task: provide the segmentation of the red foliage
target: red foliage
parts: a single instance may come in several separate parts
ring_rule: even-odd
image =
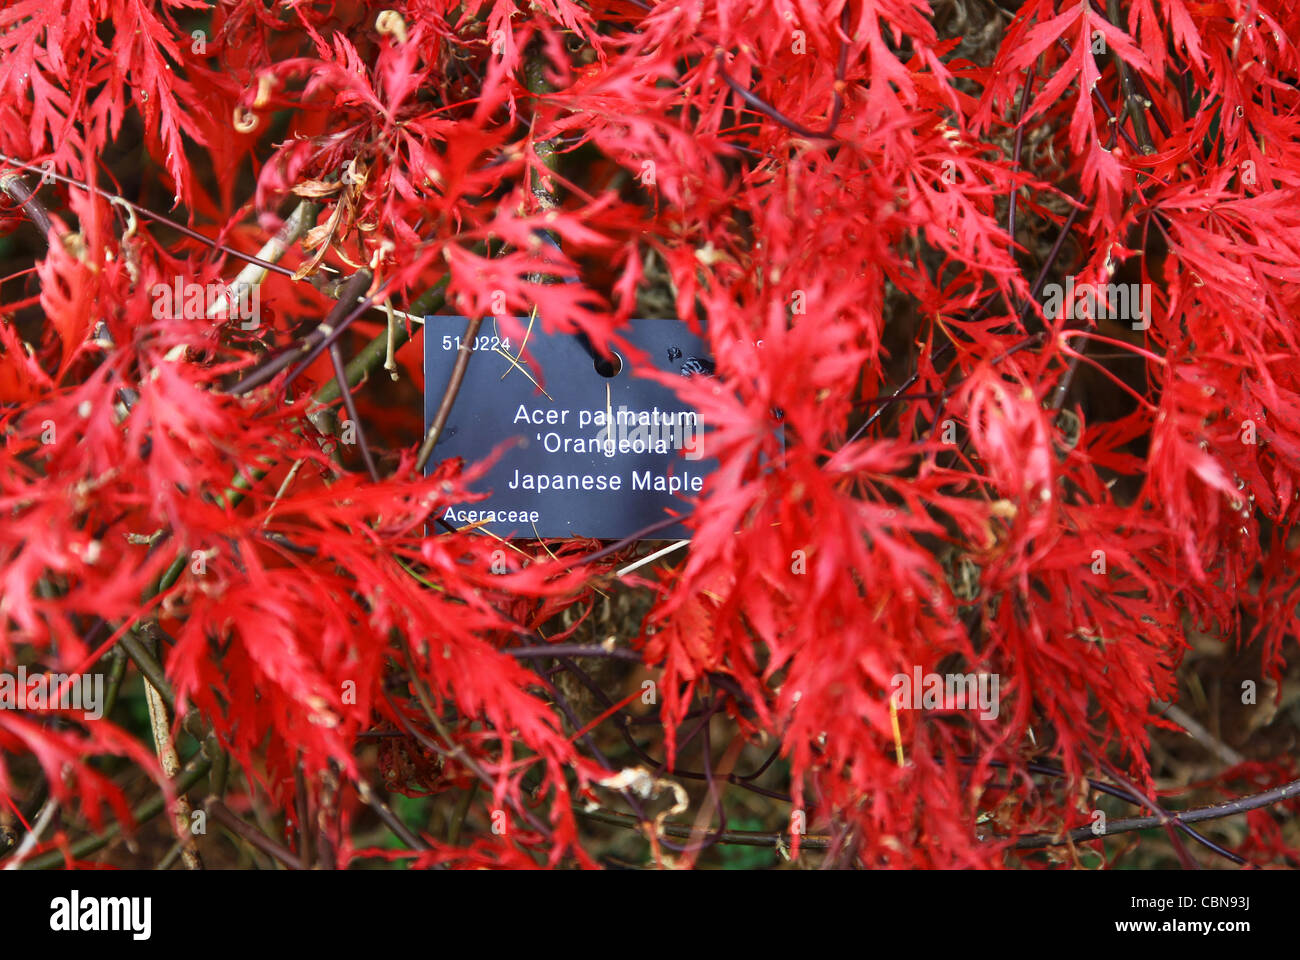
[[[1173,700],[1190,631],[1260,643],[1265,674],[1278,681],[1296,634],[1300,452],[1300,92],[1294,15],[1284,0],[1144,1],[1021,4],[988,64],[965,59],[921,0],[529,1],[396,0],[285,5],[187,0],[18,1],[0,13],[0,172],[69,177],[35,194],[56,216],[31,276],[6,280],[0,311],[0,667],[36,662],[64,672],[89,669],[112,639],[152,623],[171,638],[160,653],[181,714],[194,713],[247,779],[293,818],[301,773],[310,805],[329,814],[341,864],[352,856],[364,733],[400,737],[378,764],[386,788],[421,796],[482,782],[512,827],[463,837],[459,848],[423,835],[417,866],[592,865],[575,807],[624,803],[549,680],[512,647],[567,640],[554,618],[638,585],[657,595],[641,636],[620,641],[653,668],[669,765],[701,704],[729,715],[747,742],[780,745],[793,809],[836,844],[839,864],[990,867],[1016,861],[1003,841],[1090,822],[1080,796],[1033,789],[1031,763],[1049,759],[1077,786],[1105,755],[1149,791],[1152,700]],[[299,344],[331,308],[303,279],[323,270],[375,273],[369,292],[401,309],[443,281],[444,313],[538,315],[544,327],[614,344],[650,286],[671,287],[678,317],[708,333],[717,375],[673,384],[702,413],[719,467],[690,511],[691,550],[644,582],[613,576],[627,551],[575,565],[590,544],[521,544],[494,573],[495,539],[430,525],[482,472],[450,461],[422,477],[413,450],[380,448],[383,477],[375,482],[321,436],[311,392],[335,375],[327,352],[269,389],[231,390],[238,377]],[[213,316],[158,317],[155,284],[231,282],[243,263],[108,199],[126,148],[140,151],[140,180],[113,186],[156,214],[174,204],[195,231],[255,255],[302,197],[321,204],[316,226],[260,289],[263,324],[251,334]],[[0,713],[0,792],[23,798],[9,770],[30,753],[61,800],[75,795],[86,818],[128,817],[121,788],[87,764],[95,754],[123,754],[162,780],[150,750],[107,718],[70,725]],[[890,710],[893,677],[915,670],[998,676],[999,713]],[[1071,282],[1144,284],[1151,300],[1146,326],[1043,309],[1046,286]],[[33,213],[12,190],[0,226],[15,238]],[[1242,853],[1295,863],[1276,829]],[[535,237],[552,230],[566,253],[551,263]],[[771,430],[773,409],[783,415],[785,450]],[[978,829],[996,796],[996,832]]]

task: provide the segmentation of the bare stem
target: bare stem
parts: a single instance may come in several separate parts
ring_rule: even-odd
[[[274,858],[293,870],[302,870],[302,862],[297,856],[237,816],[217,797],[209,797],[206,803],[207,812],[217,821],[258,849]]]
[[[40,232],[42,239],[47,239],[53,225],[48,212],[42,203],[36,198],[35,193],[18,174],[8,174],[0,178],[0,189],[18,203]]]
[[[456,361],[438,409],[422,444],[415,466],[416,472],[422,472],[432,455],[434,448],[440,437],[463,382],[482,320],[481,315],[469,319],[465,333],[458,348]]]
[[[1300,779],[1277,788],[1247,797],[1177,813],[1177,818],[1185,824],[1224,818],[1268,806],[1300,795]],[[1110,820],[1104,835],[1095,835],[1091,826],[1080,827],[1059,835],[1023,837],[1015,842],[1014,849],[1033,849],[1098,839],[1132,831],[1149,829],[1164,825],[1159,816]]]

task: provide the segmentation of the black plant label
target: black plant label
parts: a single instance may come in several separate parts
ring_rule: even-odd
[[[456,504],[442,511],[443,520],[456,528],[475,523],[500,536],[517,538],[586,537],[620,540],[686,511],[718,463],[708,455],[709,439],[700,417],[673,389],[634,370],[627,357],[595,355],[579,336],[544,334],[539,321],[532,324],[526,342],[501,335],[501,326],[488,317],[481,326],[465,377],[428,467],[453,456],[475,463],[503,448],[500,458],[472,489],[489,495],[478,502]],[[677,319],[636,319],[620,332],[631,346],[648,356],[655,369],[676,377],[713,377],[714,365],[706,343]],[[432,422],[447,387],[466,326],[464,316],[430,316],[425,324],[426,428]],[[681,523],[668,523],[644,539],[678,539],[688,535]]]

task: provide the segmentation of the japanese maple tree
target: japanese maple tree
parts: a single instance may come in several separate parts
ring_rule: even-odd
[[[418,866],[727,865],[742,842],[827,866],[1093,866],[1135,853],[1097,821],[1168,828],[1160,849],[1174,859],[1300,866],[1299,772],[1267,728],[1294,724],[1295,650],[1300,587],[1300,68],[1295,10],[1284,0],[692,0],[395,0],[320,4],[179,0],[14,0],[0,9],[0,672],[106,675],[104,713],[0,709],[0,859],[35,867],[119,859],[114,837],[153,828],[189,867],[250,856],[325,868],[387,858]],[[481,498],[485,465],[440,457],[420,418],[425,389],[449,410],[459,385],[422,375],[423,320],[434,314],[464,316],[462,364],[485,317],[513,338],[578,333],[649,368],[624,339],[633,318],[675,316],[712,345],[712,376],[663,378],[701,417],[717,468],[682,507],[690,546],[639,564],[659,543],[500,539],[441,519],[447,505]],[[939,674],[997,678],[995,709],[919,709],[897,680]],[[1251,662],[1207,707],[1200,670],[1216,649]],[[1170,760],[1192,732],[1196,763]],[[1088,289],[1087,308],[1052,297]]]

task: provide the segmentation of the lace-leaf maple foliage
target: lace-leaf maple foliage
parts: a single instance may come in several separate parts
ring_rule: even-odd
[[[232,810],[266,797],[287,822],[285,843],[330,865],[398,855],[419,866],[597,865],[592,805],[647,825],[674,802],[673,775],[705,765],[702,822],[725,828],[726,795],[761,781],[783,844],[846,866],[990,866],[1047,862],[1008,851],[1016,838],[1089,825],[1096,800],[1085,778],[1123,769],[1144,795],[1155,795],[1149,746],[1193,632],[1259,646],[1261,696],[1276,697],[1295,642],[1300,401],[1294,319],[1300,279],[1300,101],[1294,15],[1283,0],[962,3],[1003,26],[978,56],[921,0],[565,0],[300,4],[21,0],[0,10],[0,227],[15,242],[49,218],[25,270],[10,245],[0,314],[0,664],[110,672],[124,636],[136,668],[165,674],[176,744],[204,743],[188,764],[226,770]],[[633,550],[579,541],[503,543],[436,524],[446,506],[472,497],[485,466],[438,461],[426,477],[417,466],[418,436],[393,441],[398,412],[338,389],[338,376],[382,375],[385,314],[329,299],[363,267],[362,293],[404,312],[499,316],[500,331],[520,340],[533,310],[546,333],[580,331],[648,367],[622,337],[628,320],[657,303],[710,340],[715,376],[662,379],[700,411],[718,467],[688,515],[690,551],[619,577]],[[46,784],[70,826],[37,846],[52,863],[82,856],[73,824],[98,831],[108,814],[132,829],[121,769],[145,770],[170,792],[160,744],[133,736],[120,711],[95,720],[0,711],[0,792],[15,812]],[[383,783],[393,793],[467,797],[462,832],[410,827],[401,853],[357,844]],[[890,711],[894,677],[919,672],[997,675],[998,710]],[[1049,282],[1139,284],[1150,298],[1145,323],[1043,309]],[[244,280],[253,255],[261,324],[249,332],[222,306],[160,312],[158,289]],[[628,591],[654,596],[645,620],[577,663],[538,656],[537,645],[596,639],[599,606]],[[632,726],[617,715],[642,688],[601,687],[590,664],[618,652],[622,683],[656,682],[655,723]],[[652,858],[691,864],[722,837],[704,829],[685,839],[649,826]],[[1246,851],[1257,862],[1298,862],[1274,819],[1292,800],[1265,812]],[[399,317],[394,374],[420,386],[420,328]],[[1248,775],[1254,790],[1295,778],[1291,761],[1268,757]],[[337,418],[361,432],[375,476],[337,439]],[[559,680],[571,674],[604,698],[584,712]],[[741,751],[764,758],[763,779],[731,772]],[[709,744],[715,718],[726,718],[735,742]]]

